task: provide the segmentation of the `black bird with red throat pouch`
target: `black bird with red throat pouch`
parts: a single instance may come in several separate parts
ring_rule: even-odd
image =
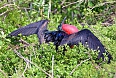
[[[110,61],[112,58],[111,54],[108,52],[107,51],[103,45],[100,41],[90,30],[86,29],[85,29],[78,31],[78,29],[75,29],[75,26],[71,28],[74,28],[73,31],[74,29],[78,32],[72,31],[72,35],[70,31],[70,34],[69,33],[69,32],[66,33],[70,35],[66,35],[65,38],[64,36],[60,44],[60,46],[67,44],[67,45],[72,46],[77,45],[78,47],[79,43],[83,43],[81,44],[88,48],[90,49],[99,51],[99,53],[97,59],[103,58],[102,59],[104,62],[104,54],[105,52],[108,58],[108,62],[106,63],[110,63]],[[65,28],[64,32],[68,30],[70,30]],[[63,28],[62,26],[61,28]],[[62,30],[63,32],[63,29]]]
[[[98,55],[98,60],[99,58],[100,60],[101,56],[104,61],[104,57],[103,53],[106,53],[108,57],[108,63],[110,63],[110,61],[112,58],[112,56],[107,52],[106,52],[105,48],[100,41],[90,30],[86,29],[79,31],[78,30],[75,26],[67,24],[64,24],[64,22],[66,19],[65,17],[64,19],[60,25],[58,26],[58,30],[56,31],[49,31],[47,28],[47,27],[49,20],[41,20],[37,22],[32,23],[26,26],[20,28],[10,33],[8,36],[18,36],[20,34],[23,36],[28,36],[33,34],[37,34],[38,38],[39,38],[39,42],[40,44],[45,43],[53,42],[56,47],[56,51],[58,51],[58,47],[65,44],[69,45],[71,47],[74,45],[79,45],[77,44],[82,43],[84,46],[90,48],[88,49],[98,50],[100,51]],[[66,50],[64,46],[64,51]],[[86,46],[87,45],[89,46]]]

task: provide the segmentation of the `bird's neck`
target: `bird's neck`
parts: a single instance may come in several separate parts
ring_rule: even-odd
[[[65,34],[65,33],[61,31],[46,31],[45,34],[44,39],[45,37],[45,41],[46,43],[53,42],[54,42],[55,45],[59,45],[59,44],[63,38]]]

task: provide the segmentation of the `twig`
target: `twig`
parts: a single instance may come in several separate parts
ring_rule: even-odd
[[[24,70],[22,74],[23,78],[24,76],[24,74],[29,66],[29,62],[26,62],[26,65]]]
[[[106,22],[105,23],[101,23],[101,25],[107,26],[111,26],[113,24]]]
[[[49,0],[49,4],[48,11],[48,18],[50,18],[51,8],[51,0]]]
[[[6,7],[15,6],[19,9],[20,9],[17,5],[13,4],[5,4],[4,6],[0,7],[0,9],[2,9]],[[8,12],[12,11],[13,10],[12,7],[9,11],[7,7],[7,10],[4,12],[0,14],[0,16],[1,16],[7,13]]]
[[[7,9],[6,11],[1,13],[0,16],[1,16],[7,13],[8,12],[9,12],[11,11]]]
[[[63,5],[65,1],[66,0],[62,0],[62,3],[59,5]]]
[[[84,0],[80,0],[80,1],[73,2],[62,7],[63,8],[65,8],[69,6],[74,4],[79,3],[81,4]]]
[[[54,64],[54,54],[52,57],[52,78],[54,78],[54,74],[53,70]]]
[[[0,68],[0,72],[6,77],[4,78],[7,78],[6,72],[5,74]]]
[[[22,39],[21,39],[18,41],[27,46],[31,45],[30,44]]]
[[[72,75],[77,68],[81,65],[83,65],[81,64],[91,59],[89,58],[85,60],[80,62],[80,64],[77,64],[75,68],[71,71],[70,75]]]
[[[36,64],[25,58],[18,52],[17,51],[15,48],[14,53],[16,54],[27,63],[29,63],[33,65],[40,70],[50,77],[52,78],[52,76],[40,67],[36,65]]]
[[[31,22],[31,20],[29,16],[29,14],[26,8],[24,8],[25,11],[29,21]]]
[[[17,5],[13,4],[7,4],[2,7],[0,7],[0,9],[4,8],[8,6],[15,6],[19,9],[20,9]]]
[[[114,77],[115,78],[116,78],[116,71]]]
[[[97,7],[104,6],[102,5],[109,4],[116,3],[116,1],[111,1],[107,2],[101,3],[95,6],[90,10],[92,10]]]
[[[90,51],[87,52],[87,53],[92,62],[92,64],[95,68],[96,69],[102,68],[99,66],[101,64],[97,65],[96,65],[92,58],[91,53],[90,55]]]

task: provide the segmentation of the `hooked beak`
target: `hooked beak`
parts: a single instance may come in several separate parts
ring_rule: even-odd
[[[63,25],[65,20],[66,20],[67,17],[65,17],[62,22],[58,27],[58,31],[64,31],[62,29],[62,25]]]

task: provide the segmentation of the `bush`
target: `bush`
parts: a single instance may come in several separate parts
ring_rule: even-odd
[[[67,0],[61,1],[56,1],[48,0],[44,2],[44,0],[36,1],[38,0],[31,0],[23,1],[25,0],[16,1],[9,0],[5,1],[0,1],[0,21],[0,70],[0,74],[1,78],[10,77],[16,78],[19,77],[33,78],[44,77],[50,77],[53,73],[55,78],[59,77],[60,78],[84,78],[113,78],[116,71],[115,70],[116,62],[115,64],[116,52],[115,54],[116,48],[115,49],[116,44],[116,27],[115,10],[116,1],[110,0],[111,1],[98,0],[94,0],[86,1],[88,0],[80,1],[71,1]],[[101,41],[105,46],[111,54],[113,56],[113,60],[110,65],[103,62],[101,65],[95,64],[95,60],[98,54],[90,50],[87,50],[81,45],[77,47],[76,46],[72,49],[71,50],[68,46],[67,49],[68,50],[65,54],[67,55],[62,55],[62,47],[60,47],[60,52],[56,52],[53,43],[47,44],[42,44],[41,47],[39,46],[38,39],[36,35],[32,35],[27,37],[21,37],[14,39],[9,39],[5,37],[10,33],[10,32],[28,24],[42,19],[48,19],[51,21],[48,25],[48,29],[51,30],[56,30],[57,27],[61,21],[66,15],[67,17],[66,23],[71,24],[77,26],[80,30],[84,28],[90,29]],[[25,45],[21,43],[16,43],[17,39],[21,39],[21,38],[31,45],[24,47]],[[91,59],[87,59],[90,57],[88,54],[89,52],[91,56]],[[17,52],[20,53],[18,57]],[[52,70],[52,66],[53,64],[53,68]]]

